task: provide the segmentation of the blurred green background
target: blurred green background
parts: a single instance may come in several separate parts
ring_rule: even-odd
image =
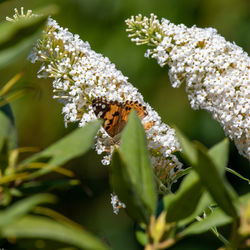
[[[156,14],[159,18],[164,17],[177,24],[182,23],[188,26],[196,25],[200,27],[213,27],[228,40],[242,47],[246,52],[250,53],[250,0],[100,0],[33,0],[21,1],[13,0],[0,4],[0,17],[2,23],[7,15],[11,17],[14,13],[14,8],[36,9],[54,3],[59,7],[59,12],[53,16],[61,26],[67,28],[73,33],[79,34],[82,39],[89,42],[93,50],[107,56],[123,74],[129,77],[129,81],[143,94],[145,99],[161,116],[164,122],[178,126],[190,139],[202,141],[208,148],[223,139],[224,135],[222,130],[206,111],[195,111],[191,109],[185,93],[185,85],[178,89],[173,89],[169,82],[167,69],[159,67],[155,60],[149,60],[143,57],[146,47],[139,47],[130,41],[125,31],[126,27],[124,20],[139,13],[143,15]],[[59,196],[60,200],[55,209],[82,225],[87,229],[100,237],[115,249],[141,249],[131,232],[135,226],[123,211],[117,216],[113,214],[110,202],[110,193],[108,179],[108,167],[102,166],[100,161],[101,157],[92,151],[86,155],[70,162],[66,167],[73,170],[81,181],[82,185],[54,192]],[[19,146],[36,146],[42,149],[61,138],[75,128],[78,124],[73,124],[65,129],[61,112],[62,106],[53,98],[51,79],[38,79],[35,75],[41,65],[33,65],[24,58],[18,58],[16,63],[2,70],[0,84],[4,84],[14,75],[21,70],[25,73],[16,88],[29,88],[28,94],[12,103],[14,113],[19,136]],[[181,242],[171,249],[215,249],[221,245],[211,233],[202,236],[194,237]],[[238,154],[235,146],[231,142],[229,166],[248,178],[250,177],[249,162]],[[228,179],[240,194],[246,193],[249,189],[248,185],[229,174]],[[47,242],[36,241],[33,249],[39,248],[50,249]],[[21,249],[29,249],[27,241],[21,240],[17,246]],[[62,178],[58,175],[48,175],[49,179]]]

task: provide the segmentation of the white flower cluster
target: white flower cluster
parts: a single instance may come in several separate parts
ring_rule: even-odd
[[[143,125],[153,120],[154,124],[150,129],[146,130],[146,134],[148,139],[148,146],[151,156],[154,170],[164,184],[171,185],[172,176],[175,176],[181,169],[182,165],[174,154],[175,152],[180,151],[180,146],[175,135],[175,131],[167,125],[162,122],[158,114],[148,104],[144,102],[143,97],[136,88],[131,85],[123,74],[106,58],[92,50],[87,42],[83,42],[78,35],[74,35],[67,30],[62,28],[53,20],[49,18],[43,37],[37,44],[29,56],[31,62],[42,62],[38,77],[53,78],[54,97],[64,104],[63,110],[65,123],[78,121],[81,128],[85,123],[97,119],[91,104],[94,98],[102,97],[108,101],[117,101],[122,103],[127,100],[132,101],[137,101],[145,106],[148,114],[142,121]],[[96,149],[97,153],[100,154],[107,150],[104,141],[110,137],[102,127],[97,136]],[[114,145],[110,145],[110,150],[101,162],[105,165],[109,164]]]
[[[124,208],[126,208],[126,205],[120,201],[117,195],[111,193],[111,204],[113,208],[113,212],[117,215],[119,213],[119,209]]]
[[[179,87],[183,81],[186,83],[186,90],[192,109],[204,109],[210,112],[214,118],[219,122],[228,136],[233,139],[240,153],[250,160],[250,59],[247,53],[238,46],[233,43],[228,42],[212,28],[198,28],[194,26],[188,29],[184,24],[176,25],[165,19],[159,21],[155,15],[151,14],[150,18],[139,15],[130,19],[126,20],[128,27],[127,31],[131,33],[132,41],[139,45],[144,44],[153,45],[153,48],[148,50],[145,56],[155,58],[160,66],[169,65],[169,76],[173,87]]]

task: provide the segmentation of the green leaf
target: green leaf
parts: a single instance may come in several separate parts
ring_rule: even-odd
[[[231,192],[230,194],[229,189],[229,185],[224,178],[220,174],[214,163],[203,146],[202,146],[198,144],[196,146],[198,154],[198,164],[193,166],[195,167],[194,168],[197,172],[198,173],[203,185],[204,185],[215,201],[221,208],[226,213],[230,216],[234,217],[238,217],[237,216],[236,210],[233,204]]]
[[[164,201],[165,210],[167,211],[166,221],[171,222],[178,221],[187,217],[191,215],[195,210],[201,197],[203,189],[201,184],[199,178],[195,172],[193,171],[188,174],[184,179],[180,187],[177,192],[173,195],[171,195],[171,200],[170,202],[167,198],[168,194],[163,198],[167,200],[166,204]]]
[[[5,99],[2,99],[0,102],[0,107],[5,105],[23,96],[24,95],[28,92],[27,89],[22,89],[20,90],[11,92],[13,93],[9,93],[9,94],[4,96]]]
[[[43,15],[36,16],[27,18],[23,18],[15,22],[11,22],[7,21],[1,24],[0,25],[0,35],[1,33],[0,42],[0,69],[6,67],[16,60],[21,58],[23,56],[27,55],[33,45],[34,42],[41,36],[42,32],[41,32],[47,20],[47,16],[56,11],[55,6],[50,6],[51,8],[44,9]]]
[[[131,180],[127,170],[127,166],[123,157],[119,151],[115,149],[112,156],[110,176],[110,184],[112,188],[116,195],[118,195],[120,201],[126,204],[126,211],[135,221],[140,222],[145,222],[149,219],[150,215],[137,192],[137,191]]]
[[[136,233],[136,238],[139,243],[143,246],[145,246],[149,241],[148,236],[145,232],[141,230],[137,230]]]
[[[51,219],[39,216],[33,216],[29,215],[19,219],[11,224],[6,225],[1,231],[1,236],[7,238],[40,238],[59,241],[68,244],[75,246],[81,249],[101,250],[105,250],[110,249],[98,239],[86,231],[80,228],[75,226],[75,227],[60,223]]]
[[[189,141],[187,137],[183,134],[181,132],[176,126],[175,128],[176,134],[181,145],[182,150],[182,154],[185,159],[192,165],[197,164],[197,152],[192,142]]]
[[[206,148],[198,142],[193,145],[188,139],[183,136],[179,130],[177,130],[177,135],[183,149],[183,155],[187,160],[193,167],[198,174],[201,182],[207,190],[211,195],[215,201],[222,209],[226,213],[230,216],[235,217],[237,216],[236,210],[233,204],[232,200],[235,195],[231,187],[226,181],[222,174],[222,170],[219,171],[218,168],[222,168],[226,162],[227,148],[227,142],[225,141],[219,144],[214,148],[210,152],[212,157],[218,156],[218,151],[225,155],[222,156],[223,160],[213,160],[210,156]],[[186,154],[191,154],[191,158],[189,155]]]
[[[102,121],[94,121],[89,123],[85,126],[83,128],[79,128],[70,133],[60,140],[41,152],[36,154],[22,162],[21,165],[27,165],[32,162],[37,162],[43,159],[47,159],[49,166],[36,171],[36,176],[32,176],[32,178],[37,177],[50,171],[54,168],[66,163],[68,161],[85,153],[92,147],[94,140],[96,134],[101,125]]]
[[[195,234],[199,234],[207,231],[213,228],[213,227],[217,227],[225,225],[232,222],[233,219],[225,214],[220,208],[217,208],[205,218],[201,221],[197,221],[192,224],[184,230],[181,234],[181,236],[185,236]],[[246,205],[249,201],[250,197],[250,193],[247,193],[239,198],[235,203],[235,205],[238,209],[238,213],[240,213],[240,209],[242,208],[242,205]]]
[[[4,84],[5,85],[1,87],[0,92],[0,96],[2,97],[8,93],[13,86],[19,81],[23,74],[23,72],[18,72],[20,73],[15,74],[8,82]],[[0,106],[2,106],[1,103]],[[5,101],[4,99],[3,101]]]
[[[3,50],[0,50],[0,69],[6,68],[6,67],[11,65],[11,64],[17,60],[21,60],[21,58],[26,57],[29,52],[31,49],[35,41],[38,40],[38,39],[41,34],[41,30],[40,29],[37,33],[29,37],[26,37],[19,42],[20,43],[15,44],[11,47],[8,47]]]
[[[196,208],[192,214],[186,218],[178,222],[178,226],[182,227],[185,226],[195,220],[197,216],[199,216],[204,212],[206,208],[213,203],[212,199],[211,199],[209,194],[206,191],[202,193],[202,197],[201,197],[197,206],[196,207]]]
[[[11,107],[9,104],[3,105],[5,106],[0,107],[0,143],[2,142],[4,138],[8,138],[8,142],[10,150],[11,149],[13,149],[17,147],[17,133],[15,125],[14,118]]]
[[[129,119],[121,138],[121,144],[119,152],[116,152],[112,160],[111,171],[111,184],[115,192],[122,201],[126,204],[128,213],[134,218],[139,221],[148,221],[151,214],[154,214],[156,207],[156,202],[157,198],[155,189],[155,185],[152,168],[147,150],[145,133],[140,120],[137,116],[136,112],[132,111],[129,117]]]
[[[229,147],[229,142],[228,138],[225,138],[224,140],[214,146],[210,149],[209,148],[208,155],[210,156],[214,163],[217,168],[217,169],[222,176],[224,175],[225,169],[227,165],[228,161]]]
[[[18,219],[26,214],[30,211],[37,205],[43,203],[50,203],[55,201],[55,197],[49,194],[38,194],[33,196],[19,201],[4,210],[1,210],[0,215],[0,228],[1,230],[7,226],[8,225],[14,222]]]
[[[127,125],[125,128],[121,138],[121,143],[120,150],[124,157],[127,165],[127,170],[132,182],[135,186],[136,190],[151,213],[155,213],[157,198],[153,173],[151,164],[149,156],[147,149],[147,142],[144,129],[139,118],[138,119],[137,113],[133,110],[130,115]]]
[[[2,142],[0,142],[1,143],[0,152],[0,171],[1,171],[0,173],[4,174],[5,170],[8,166],[9,158],[9,153],[8,140],[7,138],[3,138]]]
[[[180,178],[188,174],[192,171],[192,167],[189,167],[180,171],[175,175],[171,181],[173,184],[175,182]]]
[[[227,216],[220,208],[216,208],[209,216],[201,221],[199,221],[195,222],[188,227],[180,234],[183,236],[185,236],[195,234],[200,234],[209,230],[214,227],[225,225],[232,222],[232,217]]]
[[[36,33],[37,31],[42,29],[47,20],[47,17],[57,10],[55,5],[50,5],[49,8],[43,8],[42,10],[42,14],[26,18],[19,18],[17,21],[13,22],[7,21],[0,24],[0,31],[1,35],[0,40],[0,50],[2,50],[8,47],[10,47],[20,42],[24,37],[28,37]]]
[[[20,190],[25,194],[32,194],[40,192],[44,192],[49,190],[56,189],[64,188],[75,185],[79,185],[80,183],[80,181],[75,179],[56,179],[52,180],[38,181],[33,181],[25,182],[21,185]]]

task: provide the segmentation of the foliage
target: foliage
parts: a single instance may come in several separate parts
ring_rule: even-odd
[[[224,140],[208,150],[202,144],[195,142],[191,142],[178,131],[178,137],[181,143],[183,150],[183,156],[193,169],[184,178],[178,190],[174,193],[166,194],[163,198],[164,206],[157,220],[155,213],[151,212],[151,220],[142,220],[140,214],[147,214],[147,209],[144,205],[138,206],[140,199],[139,190],[144,190],[143,195],[150,198],[152,190],[145,188],[142,179],[132,183],[130,171],[134,172],[133,177],[137,171],[145,178],[150,179],[151,172],[144,173],[141,169],[141,161],[134,161],[134,162],[132,171],[129,163],[131,157],[130,148],[125,152],[123,145],[128,144],[140,148],[140,155],[137,150],[133,157],[135,157],[140,160],[147,156],[146,144],[137,139],[130,136],[124,136],[121,147],[113,157],[113,164],[111,174],[113,187],[118,196],[129,206],[127,210],[131,217],[141,224],[142,231],[138,234],[140,243],[144,231],[144,244],[146,249],[164,249],[171,246],[178,241],[189,235],[202,233],[211,230],[225,244],[227,249],[238,249],[242,243],[240,240],[242,237],[235,228],[240,227],[239,220],[241,215],[240,208],[246,206],[249,199],[249,194],[239,198],[233,189],[225,179],[224,174],[228,156],[228,139]],[[130,133],[143,134],[143,130],[140,126],[139,120],[132,114],[123,136]],[[218,232],[217,227],[232,223],[232,238],[228,241]],[[151,205],[154,206],[155,200],[151,198]],[[145,171],[149,167],[144,164]],[[118,188],[117,182],[121,184]]]
[[[225,171],[231,172],[246,182],[250,181],[227,166],[229,154],[229,143],[227,138],[208,149],[199,142],[191,142],[177,129],[177,134],[183,150],[181,155],[186,162],[186,169],[177,176],[175,180],[183,178],[178,189],[174,193],[162,188],[161,182],[153,173],[147,150],[144,130],[135,112],[131,112],[127,126],[122,133],[121,146],[114,151],[110,173],[110,187],[126,205],[126,212],[136,225],[136,238],[148,250],[165,249],[192,235],[199,235],[210,230],[219,239],[226,249],[243,249],[249,247],[249,222],[250,198],[249,194],[239,195],[225,178]],[[58,212],[55,204],[58,200],[55,196],[44,192],[59,190],[64,187],[69,187],[80,184],[72,170],[61,167],[72,159],[86,153],[93,146],[94,138],[101,125],[101,121],[92,122],[80,129],[76,129],[71,133],[40,152],[34,147],[18,148],[18,135],[15,120],[10,102],[27,92],[23,89],[19,90],[12,90],[13,86],[23,77],[23,73],[18,73],[1,88],[0,93],[0,235],[0,246],[6,244],[7,239],[11,244],[22,239],[42,239],[60,242],[64,248],[70,246],[80,249],[109,249],[108,244],[89,233],[79,225]],[[37,19],[26,21],[20,24],[2,24],[0,28],[3,35],[0,40],[0,67],[10,66],[14,62],[16,57],[20,57],[28,51],[33,43],[39,36],[47,16],[45,15]],[[226,225],[231,228],[230,237],[226,237],[220,233],[220,228]],[[56,172],[64,176],[51,181],[45,177],[52,172]],[[23,160],[23,152],[37,152]]]
[[[17,148],[17,134],[14,116],[9,102],[18,97],[25,91],[13,91],[8,96],[8,93],[21,77],[22,73],[19,73],[3,86],[0,92],[0,122],[1,126],[0,133],[0,205],[2,209],[0,211],[0,237],[8,239],[19,238],[38,238],[49,239],[67,244],[83,249],[108,249],[108,247],[77,224],[48,208],[38,207],[39,204],[55,202],[55,197],[49,194],[41,194],[49,190],[70,185],[76,185],[80,182],[76,179],[64,179],[52,182],[46,181],[42,181],[41,177],[53,171],[57,172],[67,177],[75,177],[73,172],[60,166],[71,159],[81,155],[88,151],[92,146],[94,138],[100,126],[100,121],[93,122],[81,129],[77,129],[54,144],[41,152],[35,154],[21,161],[19,159],[20,154],[24,152],[38,151],[34,148]],[[39,17],[15,23],[2,23],[0,29],[2,34],[0,43],[1,55],[0,67],[5,67],[17,57],[31,48],[32,44],[38,37],[47,18],[47,14]],[[28,193],[30,197],[26,197]]]

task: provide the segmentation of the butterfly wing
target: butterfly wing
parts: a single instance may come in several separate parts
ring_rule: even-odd
[[[120,122],[119,121],[121,116],[122,104],[116,101],[112,101],[108,102],[105,100],[101,98],[95,98],[97,99],[93,99],[92,104],[95,115],[99,118],[100,118],[104,119],[104,123],[103,126],[107,133],[112,137],[114,137],[120,131],[119,126]]]
[[[121,120],[126,123],[128,121],[128,117],[133,108],[134,109],[135,109],[140,119],[143,119],[148,114],[146,110],[146,107],[141,104],[137,101],[126,101],[123,107],[122,111]]]
[[[96,116],[105,120],[103,126],[106,131],[111,137],[115,137],[117,135],[122,131],[126,124],[128,120],[128,117],[133,108],[134,109],[135,109],[140,119],[142,119],[148,114],[145,107],[137,101],[128,101],[128,100],[124,103],[120,103],[116,101],[111,101],[109,102],[101,98],[95,98],[92,102],[92,106]]]

